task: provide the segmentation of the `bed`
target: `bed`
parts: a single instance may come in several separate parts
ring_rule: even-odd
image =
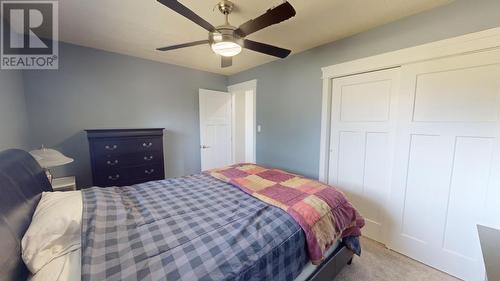
[[[353,253],[352,249],[357,247],[357,237],[345,237],[330,246],[320,264],[311,265],[306,247],[308,243],[301,226],[286,212],[252,196],[231,184],[202,173],[186,177],[146,183],[129,187],[113,188],[94,188],[77,193],[66,193],[60,196],[80,196],[83,206],[78,208],[67,199],[61,201],[72,206],[76,213],[81,215],[81,244],[78,248],[70,248],[70,254],[56,258],[68,268],[67,273],[70,279],[95,280],[307,280],[320,281],[333,280],[335,276],[344,266],[352,261]],[[0,251],[0,280],[23,280],[34,277],[29,273],[34,263],[23,261],[22,255],[27,258],[21,248],[21,241],[25,242],[36,222],[34,216],[38,222],[37,206],[43,193],[53,191],[43,171],[29,154],[20,150],[9,150],[0,153]],[[42,268],[48,268],[45,263]],[[46,204],[42,199],[41,205]]]

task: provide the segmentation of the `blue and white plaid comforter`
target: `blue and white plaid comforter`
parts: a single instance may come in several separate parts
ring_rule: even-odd
[[[305,248],[304,233],[298,224],[284,211],[260,201],[233,186],[215,179],[208,175],[200,174],[186,177],[140,184],[128,187],[102,188],[90,188],[82,191],[84,205],[82,231],[82,280],[249,280],[293,280],[301,271],[308,260]]]

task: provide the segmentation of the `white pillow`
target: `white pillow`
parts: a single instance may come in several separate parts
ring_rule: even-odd
[[[45,265],[56,258],[81,248],[81,234],[82,208],[82,196],[80,191],[68,191],[66,192],[44,192],[40,201],[36,209],[30,225],[22,240],[22,257],[26,265],[31,272],[35,274]]]
[[[35,275],[31,275],[28,279],[28,281],[74,281],[81,280],[81,249],[76,250],[56,258],[41,268]]]

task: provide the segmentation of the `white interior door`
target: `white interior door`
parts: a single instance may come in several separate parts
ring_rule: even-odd
[[[397,111],[397,96],[399,88],[399,68],[396,68],[333,79],[332,88],[332,107],[329,167],[328,183],[336,186],[345,192],[347,196],[365,218],[366,224],[362,234],[385,244],[386,217],[391,181],[391,161],[393,157],[394,123]]]
[[[393,224],[390,247],[400,252],[465,280],[484,280],[484,272],[476,224],[486,222],[490,225],[500,225],[500,208],[498,202],[500,186],[498,166],[500,149],[499,138],[500,90],[500,50],[491,51],[425,62],[401,67],[400,116],[398,121],[397,146],[395,161],[391,204],[394,208],[392,220]]]
[[[200,89],[199,94],[200,133],[201,165],[202,170],[206,170],[230,165],[232,161],[232,127],[231,123],[232,117],[232,98],[230,93]]]

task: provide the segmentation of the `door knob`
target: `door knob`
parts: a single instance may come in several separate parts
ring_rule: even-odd
[[[203,145],[199,146],[203,149],[207,149],[211,147],[209,146]]]

